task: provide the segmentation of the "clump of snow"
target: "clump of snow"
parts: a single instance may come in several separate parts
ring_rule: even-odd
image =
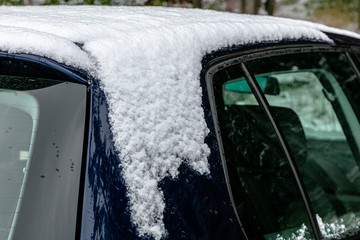
[[[316,217],[322,236],[326,237],[327,238],[333,238],[340,239],[341,234],[345,233],[346,229],[345,224],[344,226],[343,221],[342,219],[333,221],[332,223],[324,223],[322,219],[319,215],[316,215]]]
[[[302,224],[301,228],[292,233],[288,236],[284,236],[283,234],[277,234],[275,240],[306,240],[311,238],[311,236],[309,232],[308,233],[308,229],[305,224]]]
[[[321,233],[324,238],[331,239],[342,239],[347,236],[351,236],[359,233],[360,227],[360,223],[356,213],[350,212],[340,218],[334,217],[333,217],[331,221],[325,222],[323,220],[319,215],[316,215],[316,217],[320,230]]]
[[[187,53],[188,61],[182,61],[181,54],[175,50],[192,42],[184,40],[179,34],[174,36],[170,30],[165,36],[160,33],[146,36],[148,44],[143,44],[145,39],[138,32],[119,40],[111,46],[106,55],[102,55],[97,44],[107,44],[106,42],[87,44],[86,49],[97,56],[100,62],[108,62],[110,58],[117,64],[110,66],[101,66],[100,78],[109,80],[103,83],[103,88],[107,95],[110,108],[110,119],[116,146],[119,149],[124,178],[127,185],[133,222],[138,226],[138,230],[141,235],[150,235],[159,240],[166,232],[163,222],[164,201],[162,193],[157,184],[165,177],[171,175],[174,179],[178,174],[178,168],[185,161],[201,174],[209,173],[207,158],[210,151],[204,140],[208,132],[201,105],[201,90],[199,81],[195,81],[199,78],[201,56],[191,52]],[[118,46],[126,46],[136,45],[136,48],[118,48]]]
[[[321,30],[340,32],[317,24],[278,18],[250,16],[193,9],[178,9],[123,7],[56,6],[58,7],[0,7],[0,50],[31,53],[48,57],[60,62],[89,70],[101,80],[101,86],[106,95],[109,106],[109,117],[116,147],[120,155],[122,172],[127,188],[132,220],[141,236],[150,236],[158,240],[167,235],[163,220],[163,214],[165,206],[163,193],[158,187],[159,182],[166,176],[177,177],[179,165],[186,163],[201,174],[210,174],[207,159],[210,151],[204,140],[208,133],[201,104],[201,90],[199,80],[202,58],[205,54],[226,46],[272,41],[307,39],[323,42],[333,42]],[[71,42],[83,43],[82,50]],[[354,35],[348,32],[343,32],[349,35]]]
[[[13,27],[4,26],[0,24],[0,34],[1,32],[0,42],[1,50],[11,53],[29,53],[46,57],[53,59],[53,60],[80,68],[87,69],[87,70],[92,69],[92,63],[86,53],[85,53],[71,41],[65,38],[60,37],[56,35],[46,33],[30,29]]]

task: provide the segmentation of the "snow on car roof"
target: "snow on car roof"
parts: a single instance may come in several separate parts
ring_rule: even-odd
[[[131,218],[140,236],[150,236],[158,240],[167,234],[163,221],[165,205],[163,193],[158,187],[158,183],[166,176],[177,177],[179,166],[184,162],[201,174],[210,174],[207,158],[210,151],[204,140],[208,133],[201,104],[201,91],[199,79],[202,58],[205,54],[226,46],[302,39],[331,43],[332,41],[321,31],[344,34],[353,37],[360,38],[357,34],[330,28],[317,24],[300,21],[262,16],[242,15],[205,10],[144,7],[121,7],[58,6],[54,7],[0,7],[0,50],[11,52],[30,53],[47,57],[63,63],[88,70],[100,80],[109,105],[109,117],[116,147],[120,155],[122,174],[126,184],[131,213]],[[81,43],[81,48],[73,43]]]

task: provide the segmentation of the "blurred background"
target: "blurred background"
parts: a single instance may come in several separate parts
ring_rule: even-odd
[[[271,15],[298,19],[302,19],[325,24],[334,27],[346,29],[353,31],[360,32],[360,0],[0,0],[0,5],[60,5],[116,5],[139,6],[156,6],[173,7],[196,8],[212,9],[222,11],[251,14]]]

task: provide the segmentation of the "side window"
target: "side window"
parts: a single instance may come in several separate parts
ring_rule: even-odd
[[[359,157],[360,143],[360,127],[356,112],[359,108],[354,100],[357,96],[349,94],[354,90],[347,88],[351,86],[359,89],[359,80],[344,53],[310,53],[309,54],[293,55],[258,60],[247,63],[249,69],[256,77],[260,76],[273,79],[279,87],[279,95],[265,94],[270,106],[279,106],[291,109],[298,115],[305,133],[306,143],[304,147],[298,148],[294,141],[284,129],[283,131],[294,156],[298,163],[297,151],[306,151],[306,161],[302,164],[298,164],[301,173],[322,233],[325,238],[340,236],[348,232],[357,231],[360,223],[360,173],[358,165],[360,161]],[[272,61],[271,68],[267,67]]]
[[[44,78],[40,75],[46,73],[46,67],[23,60],[0,57],[0,199],[0,239],[14,240],[19,239],[75,239],[81,168],[84,143],[86,107],[87,85],[61,80],[61,76],[51,74],[50,68]]]
[[[313,235],[306,209],[288,162],[270,122],[262,108],[257,102],[242,74],[240,66],[233,66],[217,72],[214,76],[214,90],[225,158],[233,198],[237,213],[249,239],[282,239],[301,238],[311,239]],[[292,109],[275,107],[271,109],[278,114],[286,125],[288,114],[292,117],[291,121],[297,126],[301,126]],[[298,137],[300,143],[304,142],[303,134],[298,128],[293,131],[289,129],[292,135]]]
[[[359,165],[360,135],[358,95],[353,88],[360,89],[359,80],[346,54],[342,53],[326,52],[328,53],[303,53],[269,57],[245,62],[245,66],[264,95],[271,114],[285,139],[286,144],[280,144],[274,128],[248,84],[251,79],[244,78],[240,65],[235,65],[222,69],[213,75],[214,95],[231,190],[239,218],[250,239],[292,239],[302,233],[308,239],[313,237],[312,232],[319,231],[324,238],[341,238],[349,234],[356,234],[360,224],[360,176]],[[284,148],[289,150],[303,182],[300,186],[294,183],[294,172],[290,169],[288,159],[284,155]],[[303,200],[298,192],[299,187],[304,190],[313,215],[306,213]],[[317,222],[313,230],[309,218]]]
[[[1,239],[11,238],[13,234],[23,195],[25,184],[30,162],[30,157],[32,153],[34,141],[37,129],[37,122],[39,114],[39,105],[36,99],[29,94],[21,92],[11,92],[0,89],[0,154],[0,189],[2,196],[7,196],[0,199],[0,221]]]

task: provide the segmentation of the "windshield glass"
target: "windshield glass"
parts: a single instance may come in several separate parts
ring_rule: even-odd
[[[86,102],[86,86],[74,83],[48,79],[0,75],[0,229],[0,239],[73,239],[75,235],[76,220],[80,174],[83,145]]]

